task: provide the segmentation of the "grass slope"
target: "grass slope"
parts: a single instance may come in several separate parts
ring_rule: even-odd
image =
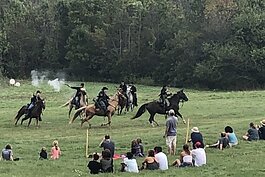
[[[23,81],[21,87],[18,88],[6,86],[2,86],[0,95],[1,99],[0,124],[0,147],[4,147],[8,143],[12,143],[15,156],[22,159],[16,162],[0,162],[0,177],[9,177],[62,176],[67,177],[79,176],[88,176],[86,165],[88,160],[84,156],[84,150],[86,135],[86,125],[80,129],[80,121],[77,119],[72,125],[68,125],[67,108],[60,108],[59,106],[69,99],[74,91],[64,86],[60,93],[54,92],[48,85],[42,84],[39,89],[43,90],[43,95],[46,99],[46,109],[41,123],[41,127],[37,129],[34,125],[34,121],[30,128],[26,127],[26,122],[21,126],[14,127],[13,123],[13,119],[18,109],[24,104],[28,102],[32,94],[36,89],[27,82]],[[186,93],[190,100],[182,107],[180,111],[186,119],[190,118],[191,122],[191,126],[198,126],[204,136],[206,143],[213,143],[219,136],[219,132],[221,132],[226,125],[231,125],[234,129],[240,140],[237,147],[220,151],[213,149],[207,149],[207,166],[200,168],[195,168],[177,169],[172,167],[167,171],[163,172],[159,171],[144,171],[139,174],[122,173],[118,172],[120,161],[115,161],[115,166],[116,172],[113,174],[100,174],[99,176],[179,176],[223,176],[261,176],[265,174],[264,165],[264,154],[265,142],[261,141],[257,142],[243,142],[241,136],[247,131],[250,120],[257,123],[263,118],[264,112],[264,105],[265,91],[237,92],[213,92],[207,91],[185,90]],[[92,121],[92,127],[89,131],[90,135],[89,140],[90,147],[89,152],[100,152],[101,150],[98,145],[105,133],[109,133],[116,144],[117,149],[117,153],[125,153],[130,150],[130,143],[133,138],[141,137],[145,146],[145,151],[152,148],[157,145],[161,145],[166,151],[165,141],[162,136],[163,135],[165,122],[164,117],[157,115],[156,120],[160,123],[159,127],[151,128],[148,122],[148,114],[146,113],[140,118],[136,120],[128,119],[135,114],[136,110],[133,113],[129,113],[113,117],[111,128],[99,126],[104,122],[103,117],[94,117]],[[58,161],[42,161],[38,160],[38,154],[42,146],[46,146],[49,151],[52,141],[58,139],[63,154]],[[138,86],[138,95],[140,104],[157,99],[160,88],[156,87]],[[115,93],[115,85],[104,83],[86,83],[86,87],[89,94],[90,100],[97,95],[98,90],[103,86],[109,86],[109,94]],[[178,126],[178,151],[180,151],[184,142],[186,127],[182,122]],[[170,163],[179,156],[169,157]],[[143,159],[137,159],[139,165]],[[170,91],[178,91],[174,87]]]

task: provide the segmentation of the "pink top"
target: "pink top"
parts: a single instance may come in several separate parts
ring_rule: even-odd
[[[55,160],[55,159],[59,159],[59,157],[61,154],[60,148],[58,146],[56,151],[56,147],[54,147],[56,146],[52,147],[51,152],[51,158]]]

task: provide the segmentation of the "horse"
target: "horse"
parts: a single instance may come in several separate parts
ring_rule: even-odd
[[[127,106],[127,98],[122,94],[121,93],[119,90],[118,103],[118,115],[121,115],[122,112],[125,107],[126,107],[125,111],[127,109],[126,104]]]
[[[80,101],[79,105],[81,106],[76,105],[76,103],[72,101],[77,98],[73,97],[63,105],[60,107],[65,107],[65,106],[69,105],[68,119],[69,118],[70,120],[71,113],[73,108],[75,107],[76,110],[80,108],[81,107],[83,107],[87,105],[86,102],[86,100],[85,96],[81,90],[80,95]],[[81,112],[80,113],[81,115]]]
[[[126,108],[127,113],[130,109],[132,112],[135,106],[134,103],[135,103],[134,101],[133,94],[131,92],[131,87],[129,86],[128,85],[127,89],[128,103],[126,107]]]
[[[152,126],[154,126],[153,123],[154,121],[158,127],[159,125],[154,119],[155,114],[163,114],[165,115],[168,110],[172,109],[176,112],[174,113],[181,118],[185,124],[185,121],[183,117],[179,112],[179,103],[181,100],[186,101],[188,101],[188,98],[182,89],[175,94],[174,94],[168,99],[170,103],[170,105],[167,109],[167,110],[163,107],[162,107],[160,102],[154,101],[147,103],[143,104],[138,110],[135,116],[132,118],[130,119],[135,119],[141,116],[146,110],[150,113],[149,121]]]
[[[108,122],[106,123],[101,124],[101,126],[104,126],[109,125],[110,127],[111,121],[111,117],[113,116],[118,105],[119,97],[121,94],[122,93],[118,92],[108,101],[109,104],[107,108],[107,113],[104,112],[104,111],[96,109],[96,108],[95,104],[91,104],[87,106],[82,107],[77,110],[73,117],[69,122],[69,124],[72,124],[73,122],[78,116],[82,111],[85,111],[85,117],[81,122],[81,127],[82,127],[84,122],[88,122],[90,128],[91,126],[89,120],[93,118],[92,117],[96,115],[99,116],[107,116],[108,118]]]
[[[31,113],[29,115],[27,114],[28,110],[27,111],[28,106],[26,105],[22,106],[18,112],[14,120],[16,121],[15,124],[16,126],[18,122],[21,117],[21,116],[25,115],[25,116],[21,121],[21,126],[23,122],[24,121],[28,119],[30,119],[28,123],[28,128],[32,120],[32,118],[36,118],[36,124],[38,128],[39,124],[39,121],[41,117],[42,112],[45,108],[45,103],[44,99],[40,99],[42,100],[38,100],[35,104],[35,105],[32,109]]]

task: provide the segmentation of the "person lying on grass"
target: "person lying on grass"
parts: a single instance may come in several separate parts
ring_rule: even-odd
[[[226,138],[226,134],[227,133],[223,132],[222,131],[221,136],[217,141],[217,142],[211,145],[206,145],[206,147],[215,148],[219,148],[217,149],[223,150],[225,148],[229,147],[229,141],[227,137]]]

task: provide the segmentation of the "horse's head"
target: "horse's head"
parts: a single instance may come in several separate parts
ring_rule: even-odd
[[[178,94],[176,95],[179,95],[179,97],[181,100],[188,101],[188,98],[184,92],[184,90],[182,89],[176,93]]]
[[[45,108],[45,100],[43,99],[41,99],[37,101],[36,104],[36,105],[40,107],[44,110]]]
[[[175,95],[174,93],[172,97],[171,96],[172,99],[177,98],[180,100],[187,101],[188,101],[188,98],[184,92],[183,88],[182,90],[178,91]]]

